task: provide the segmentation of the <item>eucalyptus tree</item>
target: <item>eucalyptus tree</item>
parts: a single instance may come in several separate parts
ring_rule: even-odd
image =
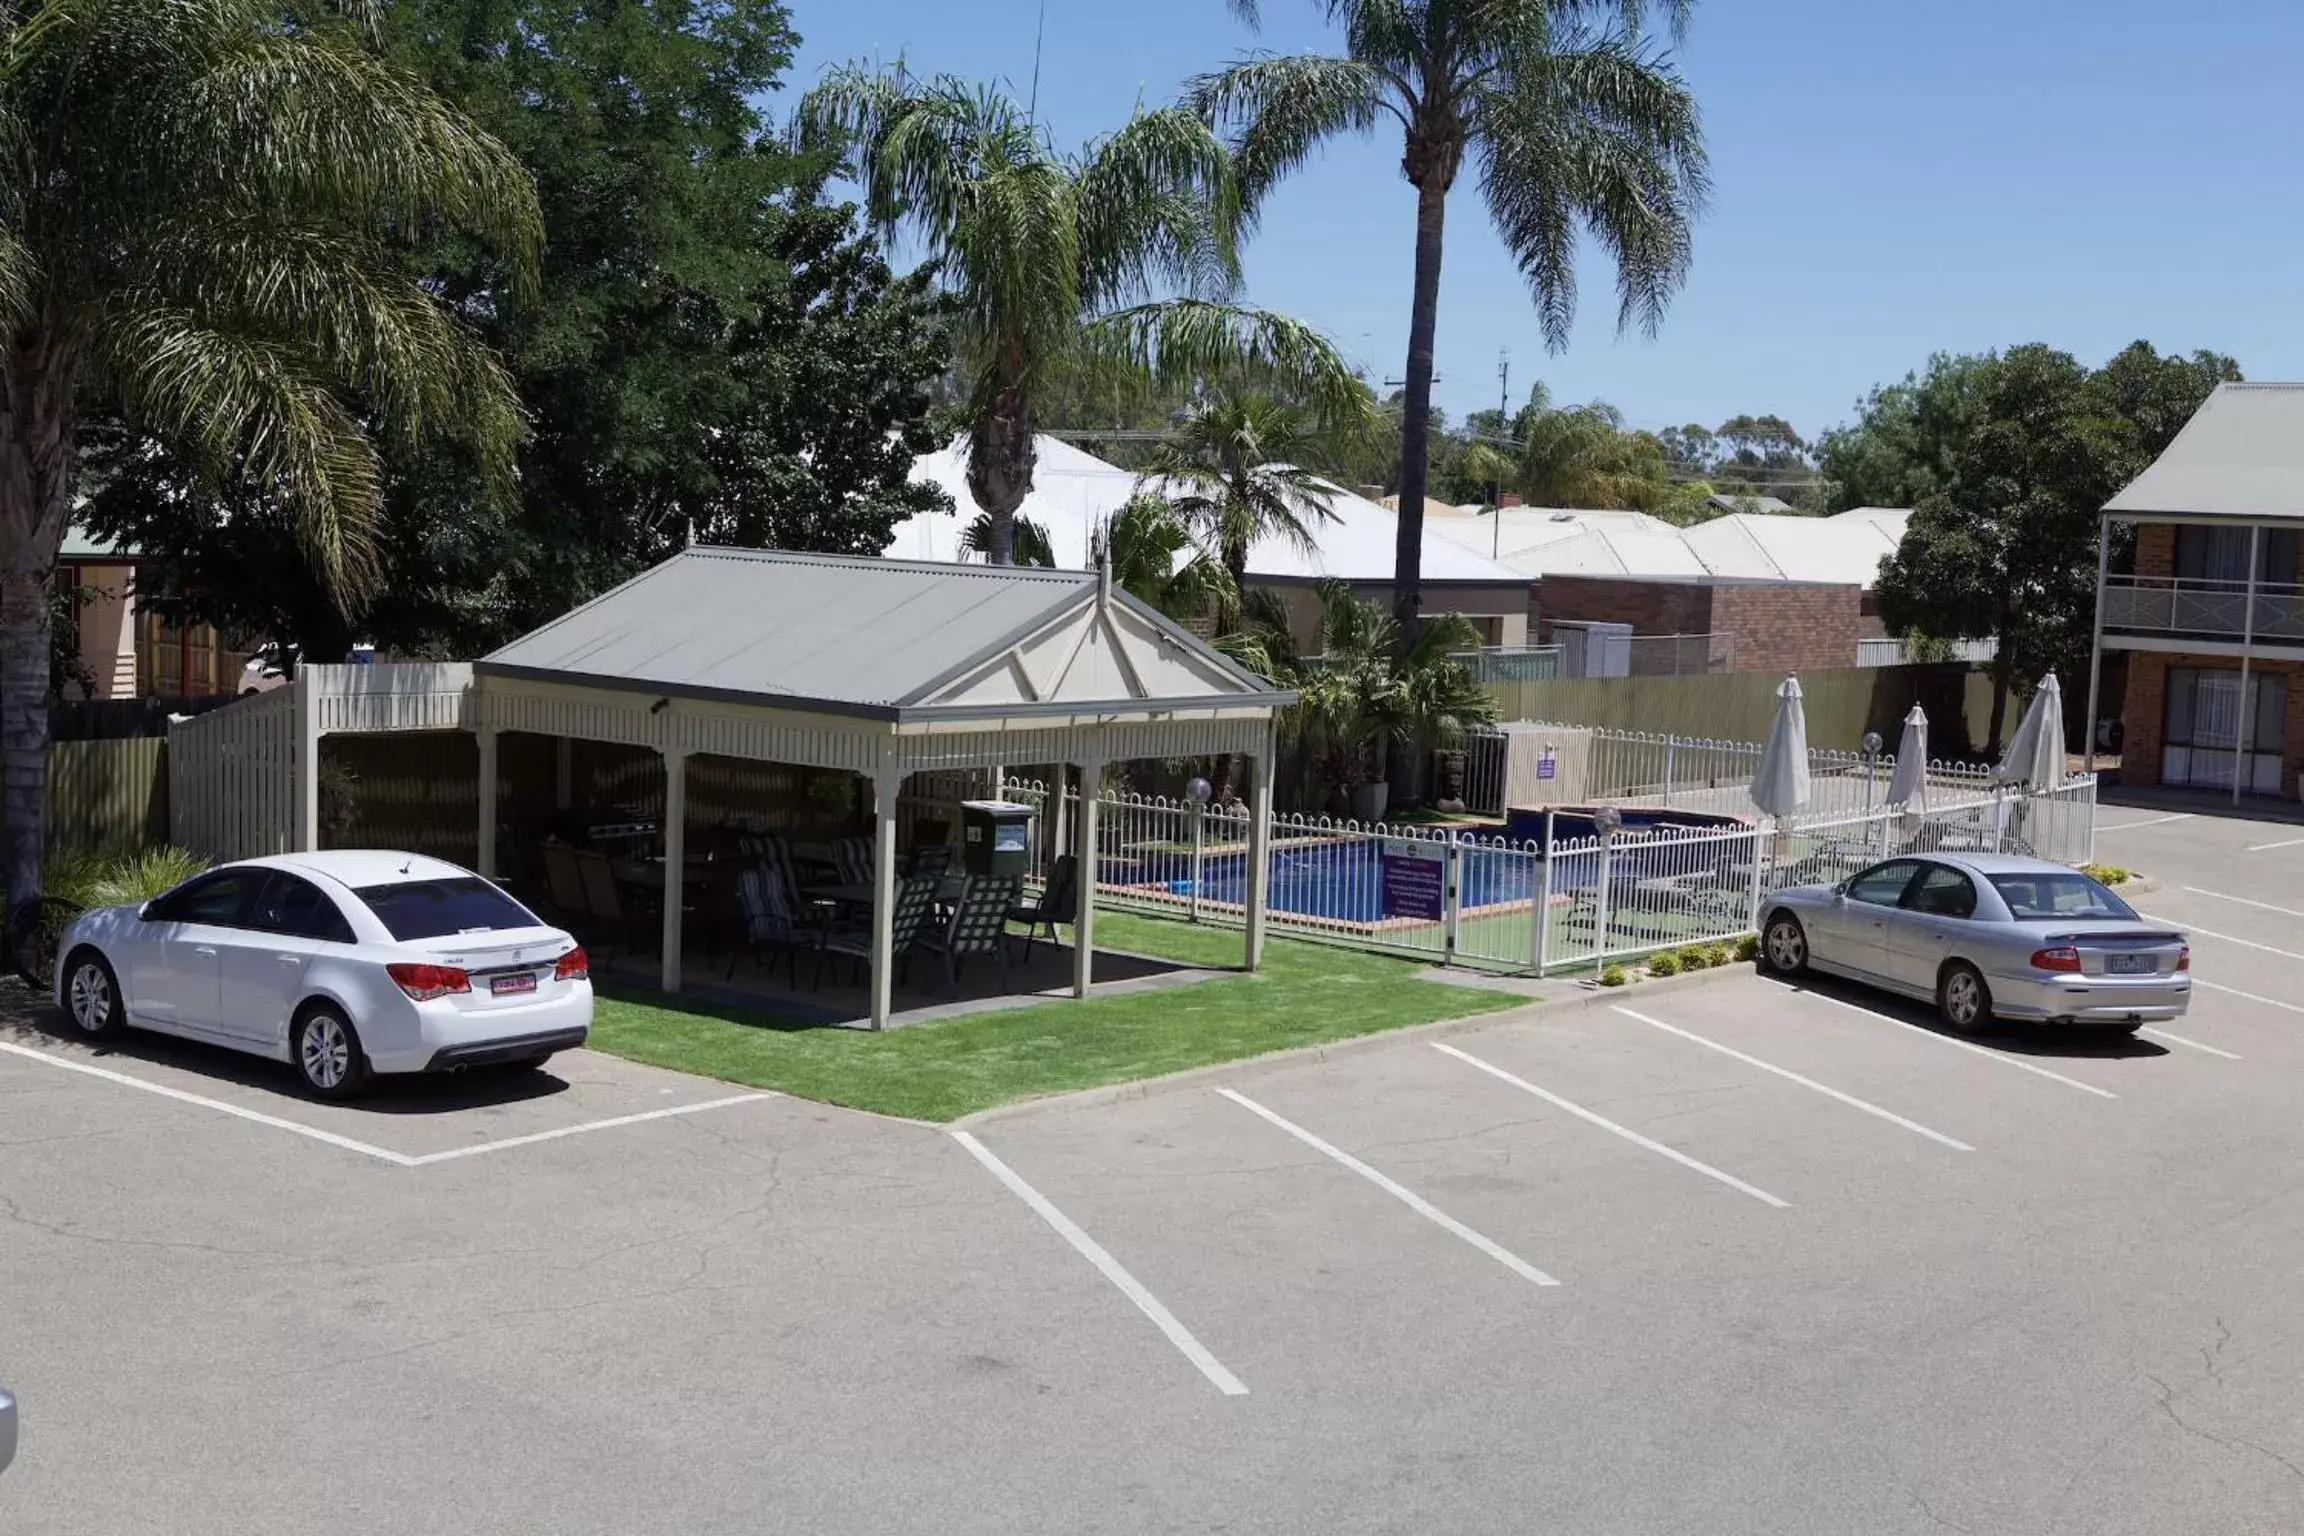
[[[884,239],[916,242],[952,297],[960,355],[971,497],[988,519],[988,558],[1009,563],[1015,514],[1031,490],[1041,403],[1084,375],[1118,372],[1182,389],[1224,377],[1269,381],[1339,416],[1365,410],[1365,386],[1324,337],[1300,321],[1237,303],[1241,186],[1227,146],[1198,114],[1180,107],[1136,111],[1123,127],[1067,155],[1032,116],[1003,94],[947,76],[925,77],[852,65],[831,70],[801,103],[797,126],[803,143],[844,143],[870,220]]]
[[[49,676],[49,587],[75,502],[78,425],[91,408],[106,410],[214,478],[256,485],[292,515],[313,565],[346,604],[368,591],[383,477],[373,431],[461,438],[500,482],[506,481],[520,427],[518,404],[498,362],[406,272],[404,241],[417,231],[452,228],[498,254],[508,282],[534,270],[541,221],[530,181],[509,152],[375,52],[377,0],[312,7],[275,0],[36,0],[0,7],[0,525],[0,852],[12,904],[39,889]]]
[[[1692,225],[1708,194],[1707,162],[1694,97],[1649,27],[1659,17],[1677,40],[1693,0],[1315,0],[1343,36],[1339,55],[1251,56],[1193,82],[1191,101],[1213,125],[1232,131],[1245,217],[1250,217],[1271,188],[1334,137],[1397,128],[1403,137],[1402,173],[1417,191],[1393,609],[1403,643],[1413,643],[1420,610],[1421,548],[1434,353],[1447,198],[1467,160],[1474,162],[1491,221],[1530,285],[1548,345],[1565,347],[1578,300],[1575,261],[1580,236],[1596,240],[1616,266],[1620,326],[1654,329],[1690,267]],[[1258,0],[1234,0],[1234,9],[1253,24]]]

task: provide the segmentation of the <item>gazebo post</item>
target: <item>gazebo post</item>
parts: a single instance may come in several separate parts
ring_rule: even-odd
[[[1270,860],[1270,837],[1272,813],[1272,779],[1276,758],[1272,736],[1268,730],[1263,751],[1248,758],[1251,781],[1248,861],[1244,895],[1246,906],[1244,956],[1245,968],[1252,973],[1260,969],[1264,942]]]
[[[1074,824],[1077,890],[1075,925],[1074,984],[1075,997],[1087,997],[1092,982],[1094,900],[1098,881],[1098,798],[1103,768],[1102,761],[1090,760],[1079,764],[1081,784]]]
[[[890,1027],[895,963],[893,923],[896,883],[896,855],[898,800],[905,775],[891,756],[884,757],[874,780],[875,821],[871,950],[870,1028],[878,1031]]]
[[[496,858],[498,767],[498,738],[494,727],[483,725],[475,729],[478,760],[477,859],[475,867],[480,874],[493,880],[497,875]]]
[[[685,891],[685,834],[687,797],[685,749],[662,748],[665,777],[665,806],[663,819],[664,879],[662,898],[662,949],[660,986],[665,993],[678,993],[682,984],[682,910]]]

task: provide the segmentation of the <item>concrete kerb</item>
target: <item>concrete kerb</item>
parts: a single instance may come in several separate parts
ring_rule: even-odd
[[[1609,1006],[1632,998],[1696,987],[1727,977],[1751,975],[1751,964],[1733,964],[1668,978],[1651,979],[1608,989],[1584,983],[1572,994],[1533,1000],[1528,1006],[1439,1021],[1272,1052],[1153,1077],[1037,1097],[984,1109],[945,1123],[945,1130],[961,1130],[1049,1111],[1088,1108],[1192,1089],[1215,1082],[1246,1080],[1305,1065],[1368,1054],[1391,1047]],[[1433,972],[1424,977],[1478,990],[1511,991],[1501,976],[1469,981],[1461,973]]]

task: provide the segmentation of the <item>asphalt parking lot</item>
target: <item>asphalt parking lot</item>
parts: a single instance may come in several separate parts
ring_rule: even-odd
[[[0,1376],[25,1402],[24,1454],[0,1482],[0,1531],[38,1536],[831,1531],[2291,1532],[2304,1528],[2304,1339],[2293,1279],[2304,1266],[2304,827],[2107,807],[2098,851],[2160,882],[2138,905],[2194,931],[2195,1009],[2171,1030],[2115,1043],[2025,1032],[1971,1045],[1878,996],[1736,976],[1483,1021],[1475,1028],[1104,1103],[1059,1104],[953,1131],[879,1119],[573,1052],[548,1072],[429,1081],[357,1108],[320,1108],[287,1092],[285,1070],[152,1040],[98,1057],[23,1017],[0,1032]]]

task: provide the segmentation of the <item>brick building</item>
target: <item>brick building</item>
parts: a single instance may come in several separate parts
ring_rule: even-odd
[[[1630,672],[1712,670],[1799,672],[1848,667],[1854,661],[1859,637],[1866,633],[1861,588],[1850,585],[1723,577],[1643,577],[1551,574],[1543,579],[1539,594],[1541,643],[1555,642],[1559,624],[1596,621],[1630,623],[1635,637],[1712,637],[1710,667],[1648,663],[1636,640]]]
[[[2304,384],[2226,384],[2215,392],[2156,462],[2105,506],[2093,670],[2101,675],[2109,652],[2125,654],[2127,679],[2107,710],[2122,727],[2121,775],[2124,783],[2228,790],[2234,795],[2297,797],[2304,756],[2304,698],[2297,697],[2304,650]],[[2137,530],[2132,571],[2105,569],[2111,529],[2121,523]],[[2089,743],[2094,746],[2098,685],[2091,677]]]

